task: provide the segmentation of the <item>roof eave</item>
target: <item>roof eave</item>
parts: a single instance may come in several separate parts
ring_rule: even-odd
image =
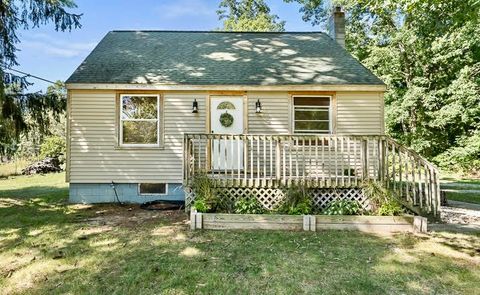
[[[352,84],[322,85],[318,84],[298,85],[230,85],[197,85],[175,84],[165,85],[167,84],[132,84],[110,83],[67,83],[66,88],[70,90],[147,90],[170,91],[211,91],[215,90],[236,91],[365,91],[382,92],[386,91],[386,85],[382,84]]]

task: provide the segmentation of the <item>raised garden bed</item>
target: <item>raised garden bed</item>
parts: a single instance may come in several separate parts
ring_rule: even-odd
[[[224,230],[247,230],[256,229],[275,230],[312,231],[332,229],[339,230],[356,230],[364,232],[377,233],[410,232],[427,232],[427,219],[420,216],[359,216],[337,215],[333,216],[329,215],[290,215],[268,214],[238,214],[216,213],[200,213],[191,208],[190,224],[192,230],[199,229]]]

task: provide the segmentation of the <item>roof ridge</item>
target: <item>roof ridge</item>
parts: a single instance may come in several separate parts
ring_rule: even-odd
[[[239,33],[246,34],[244,33],[253,34],[326,34],[325,32],[319,31],[295,31],[273,32],[268,32],[246,31],[218,31],[196,30],[159,30],[142,29],[138,30],[111,30],[111,32],[154,32],[177,33],[212,33],[231,34],[235,34]]]

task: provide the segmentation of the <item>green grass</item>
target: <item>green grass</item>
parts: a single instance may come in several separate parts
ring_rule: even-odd
[[[480,204],[480,179],[470,179],[450,177],[447,177],[442,180],[442,189],[451,190],[446,192],[447,200],[452,200]]]
[[[189,231],[185,222],[187,215],[182,212],[165,212],[143,211],[134,206],[99,205],[95,206],[67,204],[67,187],[63,182],[63,173],[45,176],[21,177],[0,181],[0,293],[9,294],[215,294],[296,294],[301,293],[354,294],[473,294],[478,292],[480,278],[479,257],[480,239],[479,235],[441,234],[416,236],[405,234],[388,237],[381,237],[354,232],[332,231],[314,232],[234,231]]]
[[[463,178],[461,177],[448,175],[441,178],[441,181],[444,182],[458,184],[470,184],[479,185],[480,187],[480,179],[478,178]]]
[[[452,200],[470,203],[480,204],[480,193],[470,193],[464,192],[458,191],[460,192],[446,192],[447,201],[448,200]]]

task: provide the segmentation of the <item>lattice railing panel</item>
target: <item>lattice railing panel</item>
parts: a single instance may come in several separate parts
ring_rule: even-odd
[[[313,205],[315,210],[323,210],[327,208],[332,201],[339,200],[345,200],[356,201],[360,204],[362,208],[366,210],[370,209],[370,204],[367,198],[363,194],[361,188],[341,188],[333,189],[320,188],[316,189],[313,189]],[[242,198],[256,197],[265,209],[271,210],[279,206],[284,198],[284,193],[282,189],[276,188],[221,188],[221,194],[234,202]],[[186,206],[188,207],[193,203],[195,196],[188,188],[185,193],[186,199]]]

